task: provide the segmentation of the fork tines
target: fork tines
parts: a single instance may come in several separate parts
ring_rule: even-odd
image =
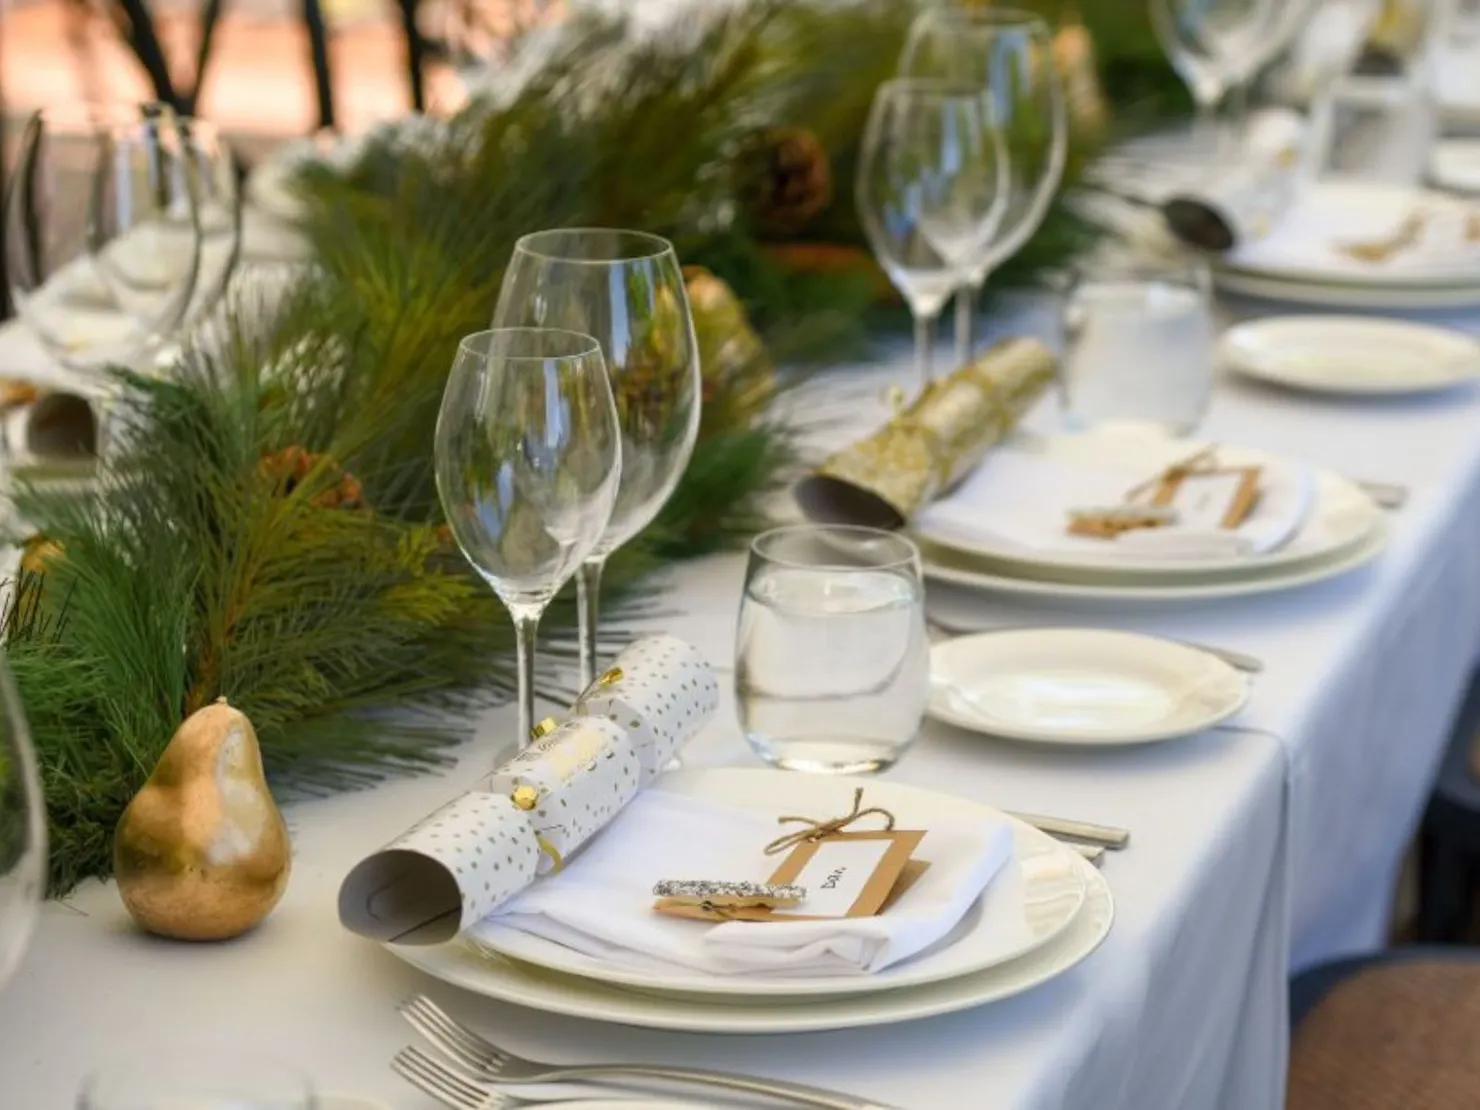
[[[401,1004],[399,1010],[403,1017],[437,1049],[479,1076],[496,1077],[503,1071],[506,1055],[495,1046],[468,1030],[428,998],[422,994]]]
[[[502,1097],[470,1079],[454,1072],[444,1064],[415,1047],[405,1047],[397,1054],[391,1065],[393,1071],[413,1086],[454,1110],[497,1110],[505,1104]]]

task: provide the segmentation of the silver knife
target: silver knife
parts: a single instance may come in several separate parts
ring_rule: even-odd
[[[1130,835],[1129,830],[1066,819],[1008,811],[1008,815],[1057,838],[1101,846],[1116,851],[1123,850],[1128,846]]]

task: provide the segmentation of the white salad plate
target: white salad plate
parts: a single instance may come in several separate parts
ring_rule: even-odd
[[[992,632],[960,636],[932,647],[930,716],[961,728],[1018,741],[1051,745],[1120,746],[1158,742],[1198,733],[1234,716],[1248,702],[1249,679],[1220,659],[1189,646],[1150,636],[1106,630],[1056,628]]]
[[[1222,292],[1297,305],[1348,310],[1395,311],[1435,311],[1448,309],[1480,307],[1480,279],[1473,284],[1453,286],[1389,285],[1358,285],[1281,279],[1214,268],[1214,283]]]
[[[919,855],[928,861],[930,820],[1009,824],[1013,833],[1013,852],[974,906],[946,938],[910,959],[870,975],[716,975],[678,967],[663,969],[617,965],[528,933],[506,928],[481,932],[476,947],[528,964],[613,985],[652,992],[722,996],[732,999],[818,999],[902,989],[965,976],[1015,960],[1046,944],[1070,926],[1085,901],[1086,888],[1077,853],[1037,829],[980,803],[914,787],[878,782],[867,787],[868,802],[893,812],[898,828],[928,830]],[[669,773],[654,786],[691,797],[774,814],[848,812],[855,788],[851,782],[762,769],[719,769]]]
[[[1312,505],[1301,525],[1284,545],[1263,554],[1168,559],[1148,556],[1133,561],[1104,551],[1113,541],[1077,540],[1077,545],[1041,551],[1032,551],[987,534],[918,519],[912,533],[930,547],[945,549],[969,558],[985,573],[1087,585],[1142,586],[1190,585],[1216,579],[1235,578],[1264,581],[1271,574],[1296,571],[1350,552],[1371,538],[1382,525],[1382,511],[1364,490],[1334,472],[1316,470]],[[1149,479],[1211,445],[1191,441],[1143,436],[1062,436],[1044,436],[1018,448],[1042,453],[1048,461],[1123,472],[1136,476],[1131,482]],[[1217,457],[1221,465],[1273,467],[1280,461],[1266,452],[1219,444]],[[1044,530],[1050,530],[1061,517],[1066,527],[1071,506],[1043,506]]]
[[[1437,187],[1460,193],[1480,195],[1480,139],[1448,139],[1435,143],[1430,157],[1429,178]]]
[[[1480,376],[1480,342],[1458,331],[1426,325],[1361,317],[1325,316],[1273,317],[1236,326],[1225,333],[1220,343],[1220,360],[1233,371],[1249,377],[1302,391],[1347,396],[1412,394],[1437,391],[1475,382]]]
[[[1331,557],[1287,566],[1260,575],[1195,579],[1179,577],[1144,583],[1117,581],[1077,582],[1021,576],[946,549],[922,548],[922,568],[927,579],[979,592],[1044,600],[1102,603],[1114,607],[1142,607],[1152,605],[1181,605],[1265,594],[1309,586],[1349,574],[1373,562],[1386,546],[1387,528],[1380,520],[1373,532],[1355,546]]]
[[[1113,900],[1104,877],[1086,861],[1066,849],[1067,887],[1082,889],[1082,906],[1065,928],[1024,955],[992,967],[927,983],[812,1000],[784,997],[675,993],[638,989],[555,971],[487,953],[461,941],[433,947],[388,947],[394,955],[432,977],[477,994],[548,1013],[643,1027],[694,1032],[757,1034],[809,1032],[891,1024],[965,1010],[1018,995],[1072,970],[1098,948],[1110,930],[1114,915]],[[869,800],[895,811],[902,826],[914,821],[923,827],[944,805],[969,816],[983,807],[948,795],[884,782],[870,784]],[[809,778],[764,770],[717,770],[682,774],[724,784],[726,802],[740,805],[765,793],[768,810],[798,805],[798,793],[786,794],[779,781]],[[808,795],[799,804],[816,805],[816,795],[800,787]]]
[[[1425,287],[1450,291],[1480,287],[1480,208],[1463,198],[1420,188],[1345,180],[1329,180],[1309,183],[1270,235],[1236,248],[1219,259],[1215,269],[1225,274],[1242,274],[1290,282],[1346,285],[1379,289]],[[1364,258],[1353,255],[1352,248],[1387,248],[1380,257]],[[1418,222],[1409,235],[1403,233],[1410,220]]]

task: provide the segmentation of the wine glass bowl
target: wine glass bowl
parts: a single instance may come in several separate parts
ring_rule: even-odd
[[[987,248],[1005,211],[1009,173],[1001,140],[982,86],[947,80],[900,78],[883,83],[876,92],[864,134],[855,187],[859,220],[881,266],[915,317],[917,365],[922,388],[930,382],[934,322],[973,261]]]
[[[44,109],[31,115],[24,128],[6,196],[6,269],[18,315],[46,349],[64,365],[82,373],[96,373],[108,364],[144,357],[178,329],[186,315],[199,278],[201,246],[200,187],[192,149],[175,116],[162,105],[121,105]]]
[[[1230,89],[1248,79],[1253,67],[1259,64],[1272,26],[1271,14],[1282,0],[1149,0],[1152,26],[1172,66],[1187,85],[1196,105],[1201,154],[1221,160],[1226,152],[1214,124],[1213,114]]]
[[[1009,8],[944,5],[927,9],[912,24],[897,67],[901,76],[916,79],[934,79],[983,90],[1006,176],[999,214],[990,232],[964,266],[957,303],[956,352],[958,364],[970,358],[974,300],[991,273],[1025,244],[1041,225],[1062,181],[1068,149],[1067,105],[1061,79],[1054,64],[1052,33],[1038,15]]]
[[[533,722],[533,649],[538,620],[547,604],[595,548],[608,525],[623,468],[616,409],[600,345],[589,335],[548,328],[515,328],[479,332],[462,340],[443,398],[435,433],[435,478],[450,532],[470,564],[506,604],[514,621],[519,653],[520,743],[527,742]]]
[[[596,675],[596,640],[600,576],[606,558],[651,523],[674,492],[691,456],[699,431],[702,387],[697,342],[683,274],[671,243],[653,234],[615,229],[557,229],[528,234],[518,241],[506,272],[494,316],[495,327],[560,328],[592,336],[599,342],[614,396],[621,441],[621,478],[609,524],[579,571],[582,682],[588,685]]]

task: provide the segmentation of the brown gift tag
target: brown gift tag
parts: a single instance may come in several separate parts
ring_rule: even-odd
[[[1183,471],[1169,475],[1158,487],[1151,501],[1152,506],[1176,509],[1180,523],[1235,530],[1246,520],[1258,501],[1261,469],[1256,466],[1237,468],[1224,468],[1201,471]]]
[[[704,921],[742,921],[755,922],[829,920],[875,916],[893,904],[929,868],[928,862],[911,859],[926,832],[893,830],[885,831],[833,834],[818,840],[806,840],[796,845],[766,882],[773,885],[803,884],[808,890],[807,900],[796,910],[777,910],[761,907],[710,909],[679,899],[659,899],[653,909],[666,915]],[[832,912],[815,912],[824,908]]]

